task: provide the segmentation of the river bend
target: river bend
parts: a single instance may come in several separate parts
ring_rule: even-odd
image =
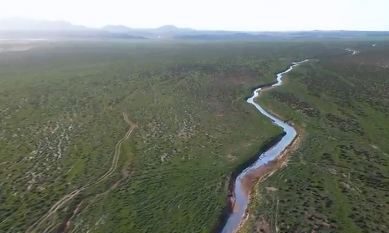
[[[292,71],[296,67],[301,64],[308,61],[308,60],[297,62],[293,62],[286,71],[281,72],[276,75],[276,81],[273,85],[256,89],[251,97],[247,99],[247,103],[251,104],[263,115],[270,119],[274,125],[282,128],[285,133],[279,142],[261,154],[255,162],[245,169],[236,177],[233,188],[233,197],[234,199],[233,210],[230,214],[221,232],[224,233],[235,233],[245,218],[247,208],[249,200],[249,196],[244,189],[242,182],[245,176],[246,176],[251,172],[261,167],[274,160],[289,146],[290,146],[297,135],[297,131],[293,126],[271,114],[267,111],[255,101],[261,91],[265,89],[274,88],[282,85],[284,75]]]

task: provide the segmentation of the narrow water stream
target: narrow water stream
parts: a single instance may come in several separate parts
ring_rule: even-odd
[[[293,141],[297,135],[296,129],[282,120],[272,115],[256,102],[255,101],[261,90],[281,86],[284,75],[290,72],[297,66],[309,60],[303,60],[305,61],[295,62],[286,70],[277,74],[276,79],[277,82],[271,86],[254,90],[253,95],[246,101],[250,104],[254,105],[260,113],[270,119],[272,123],[280,127],[284,130],[285,134],[279,142],[275,145],[261,154],[256,162],[245,169],[238,175],[235,181],[233,193],[235,201],[233,207],[233,211],[229,216],[226,223],[222,229],[222,233],[235,233],[244,219],[249,200],[249,196],[245,190],[242,183],[243,178],[253,171],[276,159]]]

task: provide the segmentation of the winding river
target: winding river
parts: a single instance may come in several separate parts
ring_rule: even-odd
[[[290,145],[291,145],[297,134],[296,130],[292,126],[268,112],[254,100],[258,97],[261,90],[277,87],[282,85],[284,75],[292,71],[297,66],[309,60],[305,60],[303,61],[292,63],[286,70],[277,74],[276,79],[276,83],[268,87],[260,88],[254,90],[253,95],[246,101],[250,104],[254,105],[260,113],[270,119],[272,123],[280,127],[284,130],[285,134],[278,143],[269,149],[262,153],[254,163],[242,171],[236,178],[234,185],[233,196],[234,200],[233,207],[233,212],[229,216],[222,230],[222,233],[233,233],[237,231],[240,225],[244,220],[249,200],[249,196],[243,186],[243,180],[249,173],[254,171],[274,160]]]

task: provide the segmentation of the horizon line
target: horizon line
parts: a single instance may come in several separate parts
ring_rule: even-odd
[[[104,28],[110,26],[125,27],[131,30],[142,30],[159,29],[165,27],[173,27],[177,29],[186,30],[200,31],[208,32],[206,31],[233,32],[245,32],[249,33],[274,32],[283,32],[287,33],[294,32],[315,32],[313,31],[324,32],[340,31],[349,32],[389,32],[389,29],[326,29],[247,29],[224,29],[208,28],[208,29],[184,26],[180,26],[176,24],[169,23],[158,26],[140,27],[136,27],[125,24],[109,23],[105,24],[101,26],[89,26],[84,24],[71,22],[71,21],[63,19],[54,19],[56,20],[19,17],[3,17],[5,18],[0,18],[0,22],[8,20],[19,20],[52,23],[65,23],[71,26],[84,27],[84,29],[95,30],[104,30]],[[0,31],[26,31],[29,29],[0,29]],[[64,31],[66,30],[52,30],[45,29],[48,31]],[[45,30],[39,30],[35,29],[31,31],[45,31]],[[67,30],[68,31],[72,30]]]

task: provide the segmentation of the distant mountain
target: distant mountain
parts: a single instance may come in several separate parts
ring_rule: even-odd
[[[107,25],[102,28],[102,30],[107,32],[114,33],[119,33],[135,35],[148,38],[170,39],[178,37],[179,35],[188,34],[195,32],[197,31],[192,29],[186,28],[179,28],[173,25],[167,25],[156,28],[146,29],[137,29],[131,28],[121,25]]]
[[[158,28],[155,29],[155,31],[164,32],[173,32],[181,30],[181,29],[173,25],[166,25],[162,26]]]
[[[17,18],[10,18],[6,19],[0,19],[0,30],[5,31],[74,31],[89,30],[86,26],[74,25],[68,22],[64,21],[52,21],[36,20]]]
[[[310,40],[331,39],[335,40],[346,39],[358,39],[362,38],[383,39],[381,38],[389,39],[389,32],[342,31],[309,31],[275,32],[251,32],[204,30],[198,30],[187,28],[180,28],[173,25],[167,25],[156,28],[132,28],[122,25],[108,25],[98,29],[85,27],[86,26],[75,25],[65,21],[51,21],[23,19],[11,18],[13,19],[0,19],[0,38],[56,38],[108,38],[131,39],[159,39],[202,40],[260,40],[264,41],[277,40]]]
[[[285,32],[237,32],[215,31],[199,31],[198,33],[192,34],[188,34],[180,35],[176,37],[177,39],[192,40],[256,40],[260,41],[289,40],[324,40],[322,39],[331,40],[343,40],[366,39],[389,39],[389,32],[380,31],[376,32],[371,31],[365,32],[367,31],[307,31]]]
[[[178,39],[197,40],[255,40],[266,39],[267,37],[249,33],[237,32],[222,32],[218,31],[220,32],[201,32],[194,34],[186,34],[177,36]]]
[[[107,25],[101,28],[104,31],[114,33],[129,33],[133,30],[131,28],[121,25]]]
[[[86,26],[75,25],[65,21],[57,21],[37,20],[14,18],[10,18],[8,19],[0,19],[0,38],[12,39],[35,38],[58,39],[65,38],[63,39],[104,38],[136,39],[146,39],[142,36],[136,35],[132,35],[126,32],[122,32],[117,28],[115,33],[113,28],[112,31],[85,27]]]
[[[155,29],[155,31],[163,33],[178,33],[191,32],[195,32],[196,30],[189,28],[180,28],[173,25],[165,25]]]

